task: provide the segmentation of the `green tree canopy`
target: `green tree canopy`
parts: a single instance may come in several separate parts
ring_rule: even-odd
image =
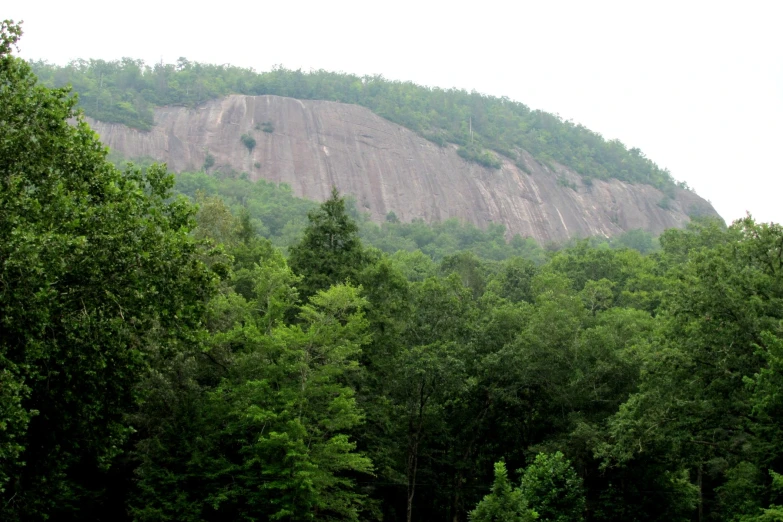
[[[173,180],[161,166],[142,171],[131,167],[122,172],[106,161],[106,150],[75,109],[76,100],[64,89],[49,89],[39,84],[28,63],[9,54],[22,31],[7,20],[0,26],[0,384],[0,519],[15,520],[67,519],[70,512],[86,516],[100,499],[103,473],[120,453],[131,430],[123,416],[137,404],[136,383],[141,379],[150,353],[187,341],[200,323],[204,299],[213,288],[211,275],[198,259],[197,244],[191,235],[193,208],[182,198],[169,198]]]
[[[484,497],[470,514],[470,522],[531,522],[538,519],[538,514],[529,508],[523,492],[518,488],[513,488],[508,478],[505,463],[501,461],[494,465],[494,480],[491,493]]]
[[[339,194],[336,188],[332,188],[332,195],[319,208],[308,213],[309,223],[300,242],[290,248],[289,264],[294,271],[303,278],[299,288],[303,297],[308,297],[320,290],[324,290],[332,285],[351,280],[355,282],[359,273],[367,262],[367,255],[359,238],[357,223],[346,213],[345,200]]]
[[[553,454],[539,453],[532,463],[526,467],[522,473],[521,482],[521,493],[530,505],[538,513],[541,522],[578,522],[584,519],[585,501],[582,480],[576,473],[562,453],[558,451]]]

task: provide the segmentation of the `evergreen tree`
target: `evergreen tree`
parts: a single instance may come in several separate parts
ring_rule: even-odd
[[[308,213],[309,224],[299,243],[291,247],[290,252],[289,265],[296,274],[303,276],[299,288],[301,297],[306,298],[335,284],[351,281],[356,282],[359,273],[369,260],[359,238],[357,223],[346,213],[345,200],[334,187],[330,196],[319,208]]]
[[[531,522],[539,518],[535,511],[529,509],[524,495],[519,488],[513,488],[508,478],[505,463],[501,461],[494,465],[494,481],[491,493],[486,496],[470,514],[470,522]]]

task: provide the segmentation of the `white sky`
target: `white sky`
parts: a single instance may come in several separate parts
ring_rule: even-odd
[[[704,2],[688,1],[505,1],[446,2],[397,0],[388,2],[300,1],[203,3],[138,0],[131,2],[29,0],[5,7],[3,17],[24,20],[21,56],[64,64],[72,58],[141,58],[148,62],[172,62],[182,55],[193,61],[230,64],[266,70],[279,63],[291,68],[336,70],[360,74],[381,73],[387,78],[446,88],[456,87],[514,99],[534,108],[553,112],[644,151],[647,156],[708,199],[728,222],[751,212],[758,220],[783,222],[783,169],[779,156],[783,149],[783,1]]]

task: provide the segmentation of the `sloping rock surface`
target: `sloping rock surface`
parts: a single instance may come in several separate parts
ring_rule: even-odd
[[[501,169],[489,169],[460,158],[454,146],[439,147],[407,129],[392,123],[359,106],[324,101],[302,100],[273,96],[251,96],[233,95],[196,108],[166,107],[157,110],[153,130],[140,131],[117,124],[89,121],[93,128],[112,150],[128,158],[148,157],[167,162],[170,170],[177,172],[202,169],[208,153],[216,159],[212,170],[246,171],[251,178],[289,183],[296,195],[321,201],[328,197],[332,186],[355,196],[359,207],[381,222],[391,210],[404,222],[420,217],[428,222],[456,218],[482,227],[491,222],[504,224],[509,235],[518,234],[545,242],[594,235],[612,236],[638,227],[656,234],[667,228],[685,226],[691,213],[717,215],[712,206],[694,193],[678,189],[664,209],[659,204],[667,198],[658,190],[648,185],[596,180],[586,187],[578,174],[560,165],[544,166],[522,150],[521,158],[530,173],[526,173],[505,157]],[[249,133],[257,142],[250,152],[240,137]],[[265,122],[273,127],[273,132],[263,132]]]

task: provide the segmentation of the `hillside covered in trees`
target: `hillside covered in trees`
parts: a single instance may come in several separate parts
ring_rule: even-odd
[[[783,519],[783,227],[743,218],[728,227],[713,219],[696,220],[685,230],[666,230],[656,250],[577,242],[562,250],[543,250],[453,222],[431,227],[422,223],[367,225],[337,190],[321,205],[293,198],[286,186],[211,178],[201,173],[182,176],[177,184],[161,165],[115,167],[66,90],[41,86],[28,64],[11,53],[22,30],[8,20],[0,25],[0,519],[7,521],[350,521],[769,522]]]
[[[552,251],[578,243],[578,238],[564,244],[552,243],[541,245],[534,240],[516,235],[507,241],[505,228],[498,224],[490,224],[486,230],[452,219],[440,223],[428,224],[421,220],[403,224],[392,211],[387,215],[384,223],[379,224],[372,221],[367,214],[359,211],[354,198],[346,198],[346,212],[357,222],[361,239],[367,244],[391,255],[399,251],[420,251],[436,262],[460,252],[470,251],[485,260],[503,261],[513,257],[523,257],[538,264],[545,262],[547,250]],[[294,196],[289,186],[260,180],[252,183],[245,175],[216,176],[201,172],[183,172],[176,175],[174,191],[196,202],[206,201],[217,195],[235,216],[246,213],[251,225],[257,233],[285,251],[297,241],[308,224],[307,213],[317,207],[316,202]],[[632,248],[644,254],[660,248],[655,237],[647,231],[635,229],[613,238],[593,237],[585,239],[592,246],[598,248]],[[115,163],[121,167],[128,165],[123,159]]]
[[[520,150],[525,150],[541,162],[555,161],[576,171],[586,180],[614,178],[625,181],[652,185],[670,195],[676,184],[668,171],[659,167],[636,148],[629,149],[618,140],[607,141],[601,135],[582,126],[545,112],[533,110],[519,102],[462,90],[423,87],[409,82],[391,81],[379,76],[358,76],[321,70],[308,72],[289,70],[282,67],[263,73],[238,67],[197,63],[181,58],[174,64],[146,64],[142,61],[126,58],[116,61],[78,60],[61,67],[41,61],[30,64],[43,84],[52,87],[71,85],[79,97],[79,105],[87,115],[101,121],[122,123],[140,129],[152,128],[154,107],[176,105],[196,107],[208,100],[231,94],[263,95],[268,94],[304,99],[328,100],[360,105],[391,121],[411,129],[437,144],[455,143],[462,158],[493,167],[500,167],[496,152],[515,160],[520,159]]]

